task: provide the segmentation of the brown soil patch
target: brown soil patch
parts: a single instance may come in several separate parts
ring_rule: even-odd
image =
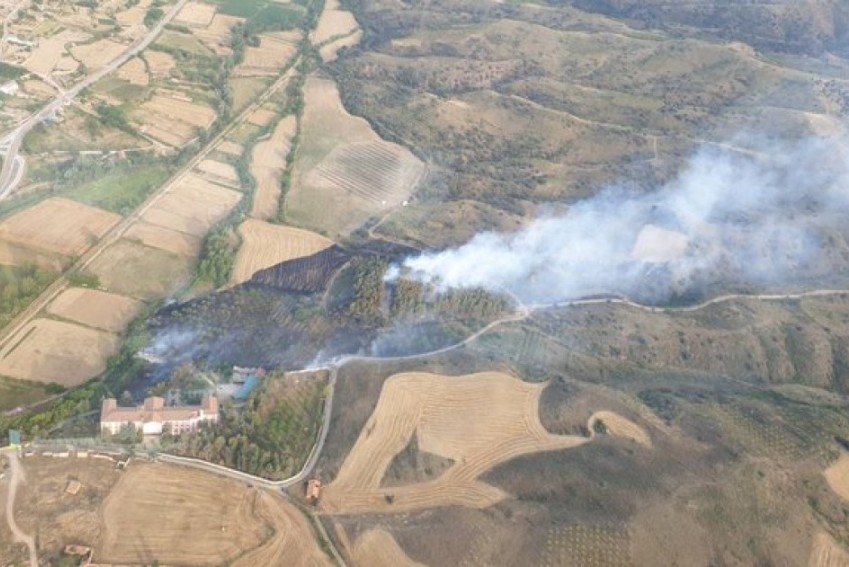
[[[193,271],[195,259],[182,256],[147,246],[126,239],[122,239],[102,252],[87,268],[99,277],[102,286],[109,291],[142,299],[168,296],[179,289],[189,278]]]
[[[204,236],[210,228],[225,218],[242,197],[240,193],[217,185],[197,175],[188,174],[173,188],[144,213],[142,219],[148,223],[200,237]]]
[[[269,220],[276,217],[278,212],[281,189],[281,182],[287,156],[291,148],[290,144],[296,130],[297,123],[294,116],[289,116],[279,122],[271,136],[254,147],[250,167],[250,172],[257,182],[257,187],[253,202],[251,216],[262,219]]]
[[[108,39],[104,39],[88,44],[74,46],[71,50],[72,55],[84,65],[90,71],[97,69],[106,65],[118,57],[129,48],[127,46]]]
[[[334,37],[349,34],[358,28],[358,24],[352,13],[346,10],[340,9],[340,5],[338,0],[328,0],[325,4],[324,10],[321,15],[316,29],[313,33],[311,38],[313,43],[320,44],[325,42]]]
[[[343,107],[336,84],[332,81],[310,77],[305,84],[305,111],[302,124],[304,135],[294,170],[292,188],[287,197],[286,208],[287,217],[296,223],[334,235],[342,235],[354,230],[369,218],[400,206],[409,197],[424,172],[423,164],[411,153],[403,147],[381,140],[365,120],[350,115]]]
[[[234,167],[230,164],[210,159],[207,159],[200,162],[197,167],[198,171],[207,174],[208,177],[226,184],[238,187],[239,183],[238,175]]]
[[[576,447],[589,441],[585,437],[552,435],[543,428],[538,418],[538,404],[544,385],[526,383],[502,373],[488,372],[457,377],[423,373],[396,374],[384,383],[376,408],[341,467],[339,473],[322,494],[321,509],[330,513],[391,513],[455,505],[482,509],[504,499],[507,495],[499,489],[476,479],[498,464],[519,456],[544,451]],[[409,485],[381,488],[381,482],[393,458],[407,446],[414,434],[420,450],[454,460],[454,464],[435,480]]]
[[[119,215],[69,200],[58,198],[50,198],[12,216],[0,223],[0,240],[39,251],[69,256],[82,254],[121,219]]]
[[[201,248],[201,239],[198,237],[147,223],[143,221],[138,221],[131,226],[123,236],[129,240],[136,240],[147,246],[163,250],[183,256],[192,257],[199,256]]]
[[[818,533],[814,539],[808,563],[808,567],[849,567],[849,553],[843,548],[831,537],[827,534],[823,533]]]
[[[846,502],[849,502],[849,454],[842,452],[837,461],[824,471],[825,478],[828,484],[835,493]]]
[[[117,71],[117,77],[136,85],[143,86],[148,85],[150,80],[145,63],[139,58],[137,57],[132,59],[120,67]]]
[[[266,526],[256,520],[254,510],[260,498],[258,492],[238,482],[213,475],[179,467],[133,462],[106,500],[102,508],[102,530],[105,535],[97,552],[98,559],[102,562],[148,564],[157,559],[166,564],[189,564],[194,565],[217,564],[231,560],[247,549],[260,545],[264,537]]]
[[[265,127],[273,122],[278,117],[277,113],[271,110],[263,108],[259,108],[248,117],[248,122],[257,126]]]
[[[155,77],[160,77],[169,75],[171,70],[176,67],[176,63],[170,54],[162,52],[147,50],[143,56],[149,67],[151,74]]]
[[[120,343],[120,338],[114,334],[64,322],[40,318],[32,321],[6,342],[0,354],[0,375],[40,382],[56,382],[66,386],[74,386],[80,384],[104,371],[107,358],[116,353]]]
[[[409,558],[390,533],[384,529],[376,528],[367,531],[357,538],[351,554],[355,565],[378,567],[425,567],[423,563],[416,562]]]
[[[329,558],[319,548],[308,519],[295,508],[278,497],[266,492],[259,494],[258,515],[273,528],[275,534],[264,545],[248,553],[233,563],[234,567],[252,567],[262,565],[283,565],[295,567],[306,566],[316,567],[333,565]]]
[[[647,447],[652,447],[651,439],[645,430],[636,424],[616,413],[609,411],[597,411],[589,418],[588,427],[592,432],[595,423],[600,420],[606,427],[608,434],[619,437],[625,438]]]
[[[295,228],[271,224],[249,218],[238,228],[242,239],[242,245],[237,256],[233,272],[233,283],[241,283],[247,281],[258,271],[278,264],[282,262],[311,255],[332,246],[334,242],[315,233]]]
[[[205,27],[211,24],[212,20],[215,15],[216,9],[213,5],[196,2],[188,2],[175,18],[175,23],[199,27]]]
[[[143,307],[142,303],[134,299],[97,290],[80,288],[68,288],[46,307],[47,313],[60,317],[91,327],[118,333],[122,332],[126,327],[139,313]]]

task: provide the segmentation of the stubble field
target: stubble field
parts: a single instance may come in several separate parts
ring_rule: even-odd
[[[46,310],[49,314],[73,321],[94,328],[117,333],[122,332],[135,316],[141,311],[143,304],[134,299],[97,290],[81,288],[68,288],[47,306]]]
[[[250,172],[257,184],[252,206],[251,216],[264,220],[270,220],[276,217],[278,213],[281,190],[281,181],[286,162],[286,158],[290,150],[291,139],[295,135],[297,123],[294,115],[283,119],[278,123],[270,137],[256,144],[251,155]]]
[[[237,256],[232,277],[233,283],[241,283],[249,280],[256,272],[276,265],[282,262],[312,255],[333,245],[332,241],[318,234],[296,228],[272,224],[248,218],[239,228],[239,233],[242,238],[242,245]]]

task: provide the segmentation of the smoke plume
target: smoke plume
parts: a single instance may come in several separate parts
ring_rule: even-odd
[[[507,291],[528,304],[549,304],[596,294],[620,294],[648,302],[661,302],[698,296],[709,291],[767,287],[830,277],[847,267],[846,227],[849,208],[849,156],[844,139],[816,139],[788,142],[736,138],[732,144],[705,148],[696,153],[675,180],[649,194],[636,194],[615,186],[570,207],[566,214],[542,216],[515,233],[481,233],[463,246],[407,258],[397,271],[446,287],[482,287],[496,292]]]

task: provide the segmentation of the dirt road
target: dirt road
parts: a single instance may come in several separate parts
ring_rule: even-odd
[[[38,567],[38,561],[34,537],[23,532],[17,524],[14,518],[14,504],[18,485],[25,480],[23,471],[18,460],[17,451],[8,449],[3,451],[10,464],[10,482],[5,512],[7,521],[15,541],[21,542],[27,545],[29,552],[31,567]]]

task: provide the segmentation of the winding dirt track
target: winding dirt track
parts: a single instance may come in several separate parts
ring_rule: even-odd
[[[14,505],[18,484],[24,480],[23,471],[18,461],[17,454],[12,450],[4,452],[10,463],[10,482],[5,511],[8,524],[15,540],[26,544],[29,550],[30,562],[30,567],[38,567],[38,562],[34,537],[27,534],[18,526],[14,518]]]

